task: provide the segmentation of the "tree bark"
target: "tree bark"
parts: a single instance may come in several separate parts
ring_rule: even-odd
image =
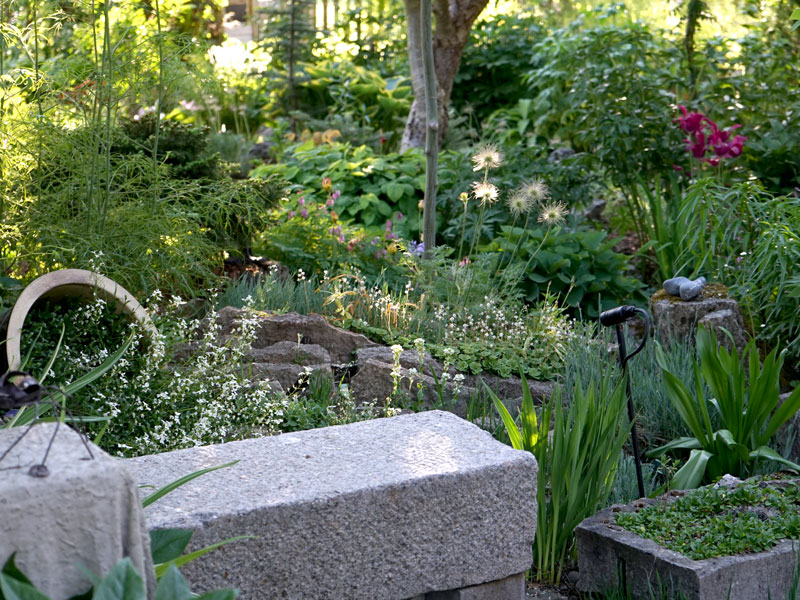
[[[458,71],[464,46],[468,40],[472,25],[489,0],[434,0],[433,7],[436,23],[433,39],[434,58],[437,83],[437,96],[439,115],[439,145],[443,139],[448,127],[448,107],[455,77]],[[401,150],[424,146],[426,134],[426,114],[421,41],[420,32],[420,0],[404,0],[407,19],[407,37],[411,80],[414,97],[401,142]]]
[[[424,258],[430,259],[435,245],[436,229],[435,215],[436,211],[436,190],[437,186],[439,142],[438,129],[437,87],[434,64],[434,52],[433,48],[431,0],[421,0],[421,13],[420,18],[421,30],[424,89],[426,109],[426,138],[425,142],[426,170],[423,220]]]

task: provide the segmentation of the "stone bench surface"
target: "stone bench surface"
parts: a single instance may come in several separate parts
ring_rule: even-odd
[[[139,483],[159,487],[193,471],[239,459],[236,465],[199,477],[158,501],[147,510],[150,529],[181,527],[196,530],[190,550],[236,535],[253,535],[257,538],[230,544],[181,569],[198,590],[227,586],[240,588],[242,600],[260,598],[401,599],[491,582],[521,573],[529,568],[536,520],[536,461],[529,453],[517,451],[494,440],[489,434],[447,412],[430,412],[140,457],[124,461]]]

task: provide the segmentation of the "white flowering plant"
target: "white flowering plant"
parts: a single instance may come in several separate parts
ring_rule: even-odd
[[[35,372],[55,346],[56,322],[70,326],[53,365],[54,381],[67,382],[99,364],[119,345],[117,339],[134,329],[134,340],[130,348],[105,376],[69,399],[74,414],[110,417],[107,422],[86,424],[103,448],[114,454],[128,456],[221,442],[272,433],[280,426],[287,401],[286,397],[272,392],[265,381],[252,382],[247,371],[246,354],[254,338],[256,319],[254,312],[242,319],[240,329],[230,342],[220,344],[221,328],[213,311],[203,319],[175,316],[183,303],[178,297],[164,304],[157,291],[152,298],[150,308],[159,333],[152,336],[118,316],[103,300],[46,310],[34,314],[26,330],[30,329],[31,359],[26,368]]]

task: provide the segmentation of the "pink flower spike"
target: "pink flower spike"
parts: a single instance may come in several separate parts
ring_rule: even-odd
[[[335,201],[333,197],[334,196],[329,196],[329,197],[326,202],[326,206],[333,209]]]
[[[305,220],[308,216],[308,210],[304,208],[300,211],[300,214]]]
[[[298,200],[298,204],[302,206],[305,204],[305,200],[303,196],[301,196]]]
[[[392,222],[391,220],[387,220],[386,223],[386,228],[385,226],[386,231],[391,231],[392,227]]]
[[[288,219],[290,219],[294,217],[295,216],[295,212],[292,210],[290,210],[287,215]]]

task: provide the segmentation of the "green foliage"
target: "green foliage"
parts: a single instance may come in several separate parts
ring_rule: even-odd
[[[392,220],[397,233],[408,239],[416,237],[419,230],[421,217],[418,204],[422,197],[422,154],[417,152],[379,156],[365,146],[353,148],[349,144],[331,143],[314,144],[311,139],[291,148],[281,164],[259,166],[251,173],[255,178],[276,175],[289,181],[293,189],[303,191],[308,195],[321,199],[327,196],[322,188],[324,179],[329,178],[333,188],[342,194],[335,201],[334,210],[344,219],[350,219],[367,226],[383,226],[387,220]],[[397,212],[402,213],[402,220],[397,219]]]
[[[478,124],[502,105],[514,105],[524,95],[523,74],[520,65],[528,66],[538,62],[536,42],[547,34],[538,19],[531,16],[506,14],[479,21],[473,25],[469,40],[465,46],[451,98],[452,105],[462,112],[473,112]],[[489,128],[483,128],[488,134]]]
[[[355,125],[373,130],[372,142],[380,153],[398,147],[403,125],[411,105],[412,93],[409,79],[402,76],[385,78],[374,71],[347,61],[338,61],[329,59],[302,65],[303,79],[297,86],[298,108],[313,118],[321,118],[329,115],[348,116]]]
[[[694,560],[702,560],[714,557],[767,551],[782,539],[800,539],[800,514],[797,507],[800,502],[800,487],[794,482],[753,481],[741,484],[732,489],[726,486],[709,486],[691,492],[666,505],[652,505],[633,512],[615,514],[616,522],[631,531]]]
[[[638,22],[617,26],[608,22],[586,29],[579,20],[567,27],[554,32],[537,43],[535,50],[539,60],[526,76],[529,89],[527,97],[533,98],[533,130],[547,139],[557,138],[568,142],[576,151],[589,153],[617,184],[628,184],[634,174],[649,180],[651,175],[666,171],[684,155],[680,130],[672,124],[674,96],[668,92],[677,82],[674,66],[678,51],[661,42],[647,26]]]
[[[752,474],[756,461],[763,460],[777,462],[798,470],[800,466],[785,459],[766,445],[779,429],[800,407],[800,388],[796,389],[783,403],[779,403],[780,387],[779,379],[784,356],[773,349],[760,364],[758,351],[752,340],[745,349],[747,368],[735,347],[730,351],[718,344],[715,333],[699,328],[697,336],[697,347],[700,364],[694,363],[695,377],[695,395],[666,367],[663,353],[657,353],[670,399],[694,436],[678,438],[648,453],[657,456],[672,450],[691,450],[689,460],[673,477],[671,487],[678,489],[695,488],[703,481],[711,481],[725,474],[744,476]],[[710,406],[718,413],[721,429],[714,431],[710,417]],[[713,397],[707,400],[700,381],[707,385]]]
[[[587,316],[597,316],[600,311],[624,303],[641,300],[642,283],[624,275],[630,258],[611,249],[618,240],[608,240],[606,232],[585,230],[567,231],[563,230],[525,229],[518,227],[503,226],[496,244],[505,252],[510,252],[517,247],[518,267],[523,263],[526,267],[520,275],[522,288],[527,298],[533,300],[548,291],[561,297],[565,304],[574,308],[581,307]]]
[[[628,366],[632,397],[636,411],[638,433],[646,447],[664,443],[674,438],[688,435],[690,431],[673,405],[661,376],[661,369],[656,358],[657,345],[651,339],[645,347]],[[608,372],[619,378],[620,372],[617,353],[608,351],[616,341],[612,330],[605,328],[598,330],[596,323],[586,323],[567,341],[564,353],[564,364],[563,383],[566,390],[573,389],[585,381],[598,379]],[[661,349],[661,356],[669,371],[673,373],[690,388],[694,388],[694,371],[691,365],[696,358],[693,340],[672,340]],[[710,416],[714,427],[718,428],[719,422],[717,415],[712,412]],[[638,343],[628,338],[629,348]]]
[[[580,522],[604,505],[610,495],[622,448],[629,430],[623,423],[626,399],[623,385],[612,386],[609,376],[590,381],[586,389],[581,386],[574,390],[572,403],[565,413],[559,388],[543,407],[539,420],[523,375],[523,402],[519,428],[500,400],[487,388],[503,420],[513,448],[530,451],[536,458],[539,466],[537,487],[538,519],[534,549],[534,561],[537,578],[552,583],[559,581],[564,563],[574,544],[573,531]]]
[[[85,594],[76,597],[72,600],[88,599],[99,600],[146,600],[147,596],[144,581],[129,558],[123,558],[113,566],[103,578],[95,577],[94,586]],[[235,600],[238,596],[238,591],[232,589],[216,590],[199,596],[191,592],[187,583],[176,567],[171,566],[160,580],[154,595],[154,600]],[[49,600],[48,596],[39,591],[21,571],[14,564],[15,555],[13,553],[6,562],[0,575],[0,600]]]
[[[768,345],[784,344],[787,350],[789,370],[797,372],[800,367],[800,323],[796,318],[797,300],[800,296],[800,279],[795,266],[800,262],[800,249],[796,225],[800,220],[800,201],[793,196],[774,196],[753,181],[724,187],[709,180],[701,180],[689,188],[682,203],[679,227],[682,231],[677,272],[711,275],[728,284],[732,296],[738,299],[759,340]]]
[[[405,273],[399,262],[403,255],[401,242],[394,241],[396,236],[389,227],[381,229],[354,227],[340,221],[335,211],[328,211],[325,204],[314,201],[313,196],[299,193],[290,197],[273,213],[271,226],[263,232],[256,248],[259,254],[279,261],[290,269],[311,277],[322,278],[325,272],[342,272],[359,273],[373,282],[380,278],[394,282]]]

